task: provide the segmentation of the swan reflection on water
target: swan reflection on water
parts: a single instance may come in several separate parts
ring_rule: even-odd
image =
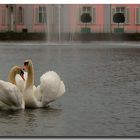
[[[22,130],[24,130],[25,134],[33,132],[34,129],[44,127],[49,127],[50,125],[54,128],[59,119],[59,116],[61,116],[62,110],[57,108],[48,107],[48,108],[29,109],[23,110],[15,110],[17,111],[10,110],[8,111],[4,110],[0,111],[1,125],[2,126],[4,126],[6,128],[11,125],[14,127],[12,128],[9,127],[9,132],[14,130],[12,129],[14,129],[18,131],[21,129]],[[0,130],[0,134],[1,136],[1,132]],[[23,133],[22,134],[23,136]]]
[[[60,118],[57,117],[60,116],[62,112],[62,109],[58,109],[49,107],[50,108],[44,109],[39,109],[41,108],[37,109],[26,109],[23,115],[25,123],[26,128],[27,127],[32,127],[30,128],[36,127],[40,127],[38,126],[44,125],[48,126],[48,123],[52,122],[50,121],[55,122],[55,118],[56,120]],[[43,118],[43,122],[47,122],[45,123],[40,122],[42,121]]]

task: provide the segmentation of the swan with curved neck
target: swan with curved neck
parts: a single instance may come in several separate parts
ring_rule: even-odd
[[[65,91],[65,86],[63,82],[60,78],[56,72],[50,71],[42,75],[40,79],[40,85],[35,89],[37,90],[33,90],[34,80],[34,72],[32,60],[26,60],[24,63],[24,70],[28,71],[27,72],[27,82],[26,82],[24,95],[25,105],[29,107],[45,107],[51,102],[55,101],[56,99],[57,98],[63,95]],[[35,104],[33,106],[33,103],[37,103]],[[29,90],[30,92],[30,93],[28,92]]]
[[[34,82],[34,74],[33,65],[31,60],[26,60],[24,63],[24,69],[27,70],[28,74],[27,72],[27,78],[28,76],[25,88],[27,89],[28,88],[33,88]]]
[[[24,70],[27,70],[27,80],[26,82],[23,97],[24,95],[25,105],[27,107],[36,108],[41,107],[43,106],[41,102],[37,100],[36,96],[34,94],[34,88],[33,90],[34,84],[34,76],[33,65],[31,60],[26,60],[24,63]]]
[[[15,77],[18,73],[23,79],[23,75],[24,73],[20,67],[16,66],[15,66],[10,70],[8,78],[9,80],[9,82],[6,82],[2,80],[0,80],[0,109],[24,109],[25,107],[25,105],[22,94],[16,85],[15,78]]]
[[[8,77],[9,82],[11,82],[11,83],[16,85],[16,81],[15,78],[18,73],[24,81],[25,80],[24,77],[24,73],[21,67],[15,66],[13,66],[9,72]]]

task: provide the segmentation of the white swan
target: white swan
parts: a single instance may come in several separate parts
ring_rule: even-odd
[[[16,85],[20,90],[23,94],[26,84],[27,80],[27,72],[24,71],[24,77],[21,77],[18,73],[15,78],[16,84]],[[34,84],[33,88],[34,92],[36,90],[36,86]],[[23,80],[23,78],[24,78],[24,79]]]
[[[56,72],[52,71],[47,72],[41,76],[40,81],[40,85],[35,88],[37,89],[33,88],[34,82],[34,72],[33,65],[31,60],[26,60],[24,63],[24,69],[27,70],[27,80],[25,88],[23,93],[24,93],[25,106],[28,107],[35,107],[33,108],[41,107],[45,107],[51,102],[52,102],[65,93],[65,86],[63,82],[60,78],[58,74]]]
[[[2,80],[0,80],[0,109],[24,109],[25,107],[25,103],[23,99],[23,95],[22,94],[15,84],[16,84],[15,78],[16,74],[22,75],[21,76],[22,78],[24,73],[21,68],[17,66],[15,66],[10,70],[9,75],[9,82],[6,82]]]
[[[15,79],[16,85],[20,90],[22,93],[23,93],[27,79],[27,72],[24,72],[24,79],[18,74],[17,73]]]

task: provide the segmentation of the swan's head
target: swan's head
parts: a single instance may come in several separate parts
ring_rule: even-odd
[[[24,65],[23,70],[27,71],[30,66],[32,65],[32,61],[29,59],[30,60],[26,60],[24,61]]]
[[[24,72],[21,67],[17,66],[13,66],[11,70],[11,74],[12,73],[16,74],[14,75],[19,74],[22,78],[24,80],[25,80],[24,77]]]

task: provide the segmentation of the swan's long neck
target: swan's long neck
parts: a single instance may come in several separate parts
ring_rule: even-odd
[[[16,85],[16,82],[15,77],[17,73],[16,72],[14,68],[12,68],[9,73],[8,76],[9,83],[10,81],[11,83]]]
[[[31,61],[30,64],[28,67],[28,71],[26,72],[28,72],[27,76],[26,89],[30,87],[31,88],[33,88],[34,80],[34,74],[33,65]]]

